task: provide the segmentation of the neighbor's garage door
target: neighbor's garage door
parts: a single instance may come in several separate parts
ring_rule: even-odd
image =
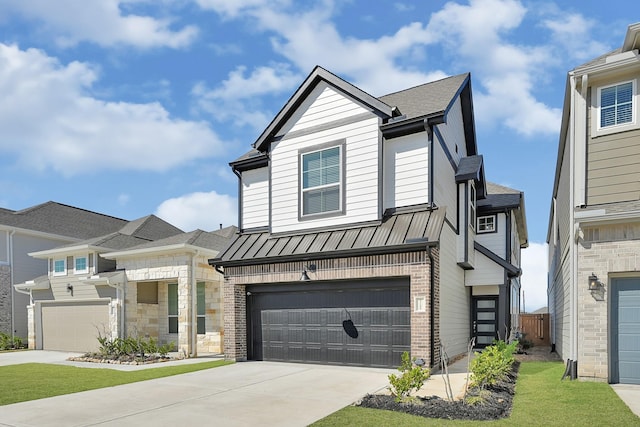
[[[98,301],[94,302],[43,304],[41,309],[42,317],[42,327],[43,349],[80,352],[96,351],[99,344],[97,340],[99,330],[103,335],[105,329],[109,332],[109,309],[108,302]]]
[[[622,278],[613,280],[612,315],[612,335],[613,339],[612,364],[612,382],[631,384],[640,384],[640,278]]]
[[[402,353],[410,350],[410,302],[408,280],[393,279],[382,281],[354,282],[338,282],[323,284],[298,283],[279,286],[256,286],[248,288],[248,331],[249,357],[255,360],[261,360],[378,367],[397,367],[400,363]]]

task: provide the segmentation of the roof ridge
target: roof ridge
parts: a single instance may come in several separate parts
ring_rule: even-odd
[[[128,220],[110,215],[94,211],[87,209],[58,202],[49,200],[49,201],[32,206],[26,208],[18,211],[13,211],[14,214],[23,214],[38,210],[50,205],[55,205],[69,208],[105,217],[124,221],[128,221]]]
[[[471,75],[469,71],[464,73],[458,74],[445,77],[435,80],[427,82],[410,87],[396,91],[385,94],[378,97],[378,99],[393,95],[412,90],[416,88],[422,87],[428,85],[434,84],[445,80],[463,76]]]

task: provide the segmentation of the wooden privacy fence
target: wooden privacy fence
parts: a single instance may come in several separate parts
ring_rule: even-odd
[[[534,346],[550,346],[549,327],[549,316],[548,312],[543,314],[520,314],[520,324],[521,332],[525,334],[525,339],[531,341]]]

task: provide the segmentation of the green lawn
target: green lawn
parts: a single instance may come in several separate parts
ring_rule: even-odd
[[[86,368],[49,364],[32,363],[4,366],[0,367],[0,405],[5,405],[25,401],[101,388],[164,377],[213,368],[229,364],[233,362],[219,360],[178,366],[157,367],[135,371],[121,371],[110,369]]]
[[[413,426],[469,425],[524,426],[640,426],[640,419],[634,415],[618,397],[608,384],[603,383],[570,381],[560,381],[565,367],[561,363],[549,362],[522,362],[517,382],[512,415],[506,419],[490,422],[451,421],[418,417],[400,413],[356,407],[347,407],[314,424],[314,426],[343,426],[347,425],[370,426],[392,426],[396,427]]]

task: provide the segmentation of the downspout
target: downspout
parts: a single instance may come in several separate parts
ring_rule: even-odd
[[[435,358],[434,354],[435,350],[435,324],[434,326],[435,318],[434,308],[435,300],[434,292],[435,288],[434,281],[435,276],[434,269],[434,259],[432,253],[431,246],[427,246],[427,252],[429,260],[430,266],[430,322],[430,366],[432,369],[435,365]]]
[[[196,261],[200,252],[197,248],[192,255],[191,275],[191,346],[190,357],[197,358],[197,292],[196,269]]]
[[[13,257],[13,237],[16,231],[15,229],[10,232],[9,237],[9,259],[11,264],[10,271],[10,293],[11,315],[11,333],[12,343],[14,342],[15,336],[15,320],[14,285],[14,271],[15,265]],[[30,303],[32,303],[30,290],[28,294],[30,297]]]
[[[571,94],[571,111],[569,131],[569,159],[570,163],[569,168],[570,183],[569,187],[569,210],[570,238],[569,245],[571,264],[570,287],[571,345],[570,343],[570,358],[568,365],[570,379],[577,379],[578,321],[577,266],[577,243],[574,238],[575,228],[575,184],[574,180],[575,172],[575,131],[576,119],[575,115],[576,97],[576,80],[573,74],[570,78]]]

